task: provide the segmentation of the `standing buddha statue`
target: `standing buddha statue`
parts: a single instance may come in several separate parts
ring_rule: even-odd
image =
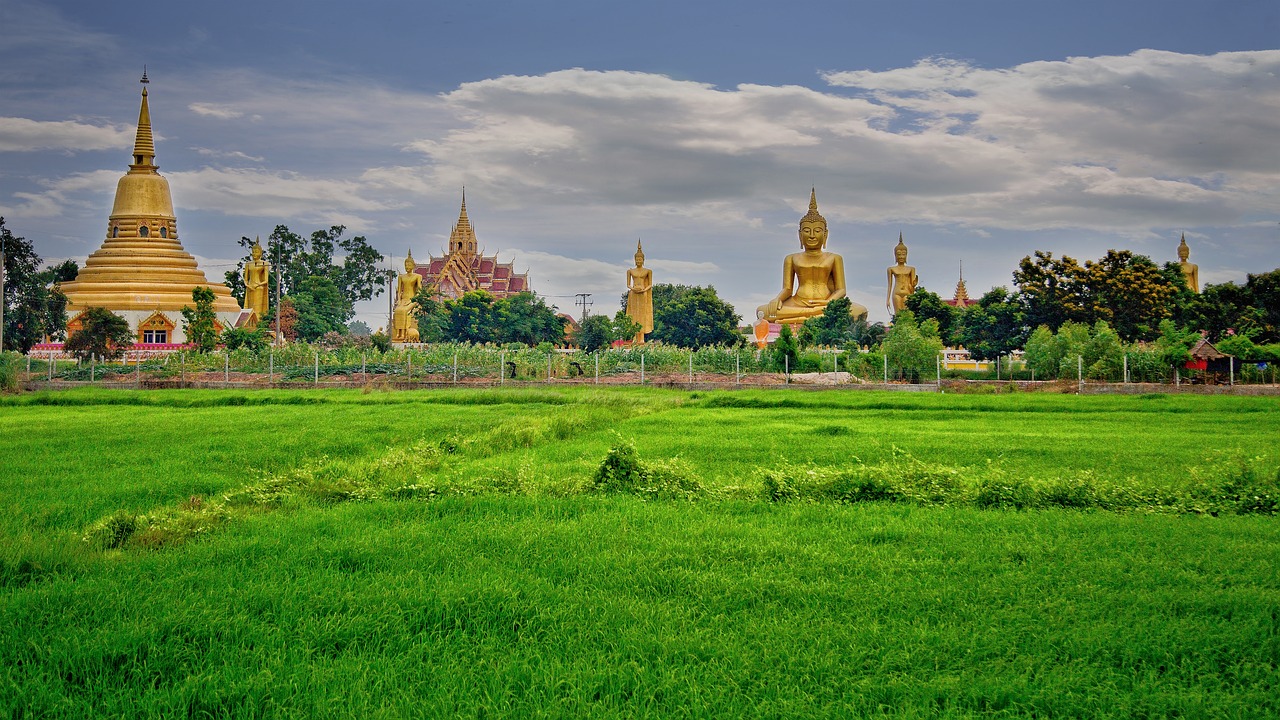
[[[1188,287],[1194,293],[1199,293],[1198,270],[1198,265],[1188,262],[1189,254],[1189,247],[1186,242],[1184,233],[1181,238],[1177,251],[1180,269]]]
[[[270,266],[263,258],[263,251],[260,244],[260,239],[256,238],[251,250],[251,261],[244,267],[245,301],[246,308],[253,310],[255,314],[254,323],[260,322],[266,318],[269,310],[269,276]]]
[[[415,272],[416,265],[410,251],[405,260],[405,272],[397,277],[397,288],[396,301],[393,312],[393,327],[392,342],[418,342],[419,335],[415,320],[415,308],[413,300],[421,290],[423,281],[421,276]]]
[[[758,308],[757,315],[770,322],[799,324],[811,317],[822,315],[828,302],[847,296],[843,263],[840,255],[824,251],[829,234],[826,219],[817,211],[816,190],[812,189],[808,212],[799,222],[799,236],[802,252],[790,254],[784,259],[782,291],[768,303]],[[851,303],[851,315],[855,318],[866,318],[867,308],[857,303]]]
[[[645,335],[654,330],[652,289],[653,285],[652,270],[643,267],[644,256],[639,239],[634,257],[635,267],[627,270],[627,284],[628,288],[627,305],[627,314],[641,327],[633,341],[639,345],[644,342]]]
[[[897,245],[894,249],[896,264],[887,269],[887,279],[888,283],[886,299],[886,307],[891,315],[895,315],[905,308],[907,297],[916,289],[918,282],[918,277],[914,267],[906,265],[908,250],[901,233]]]

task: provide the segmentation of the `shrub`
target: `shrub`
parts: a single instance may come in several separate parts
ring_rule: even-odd
[[[19,377],[22,357],[16,353],[0,352],[0,393],[9,393],[16,392],[20,389]]]
[[[646,483],[646,470],[632,441],[624,440],[619,436],[608,452],[593,478],[593,483],[596,490],[607,492],[632,492]]]

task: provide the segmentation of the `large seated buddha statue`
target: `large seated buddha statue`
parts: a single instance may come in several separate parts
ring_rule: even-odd
[[[816,190],[812,190],[808,212],[799,222],[799,240],[804,251],[788,255],[784,260],[782,291],[770,302],[759,307],[757,312],[765,321],[782,323],[801,323],[809,318],[822,315],[828,302],[847,296],[843,263],[840,255],[824,251],[828,237],[827,220],[817,211]],[[851,316],[866,319],[867,307],[851,302]]]

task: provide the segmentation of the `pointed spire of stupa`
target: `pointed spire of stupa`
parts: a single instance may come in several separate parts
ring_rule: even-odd
[[[143,86],[142,96],[133,155],[134,162],[131,168],[143,171],[148,167],[150,172],[154,172],[155,168],[154,164],[155,148],[148,102],[148,92],[146,86],[150,82],[144,65],[144,72],[140,82]]]
[[[955,291],[952,304],[962,308],[966,305],[969,298],[963,276],[963,265],[961,260],[960,262],[959,279]]]
[[[465,185],[462,194],[462,202],[458,220],[451,233],[449,247],[450,254],[460,253],[468,255],[475,255],[477,248],[477,239],[473,228],[468,217],[465,196]]]

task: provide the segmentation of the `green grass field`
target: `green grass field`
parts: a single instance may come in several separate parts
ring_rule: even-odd
[[[558,717],[1259,717],[1280,715],[1280,455],[1280,408],[1275,398],[1170,396],[1112,397],[767,391],[689,393],[637,387],[402,392],[74,391],[0,398],[0,717]],[[633,477],[596,480],[606,456],[634,465]]]

